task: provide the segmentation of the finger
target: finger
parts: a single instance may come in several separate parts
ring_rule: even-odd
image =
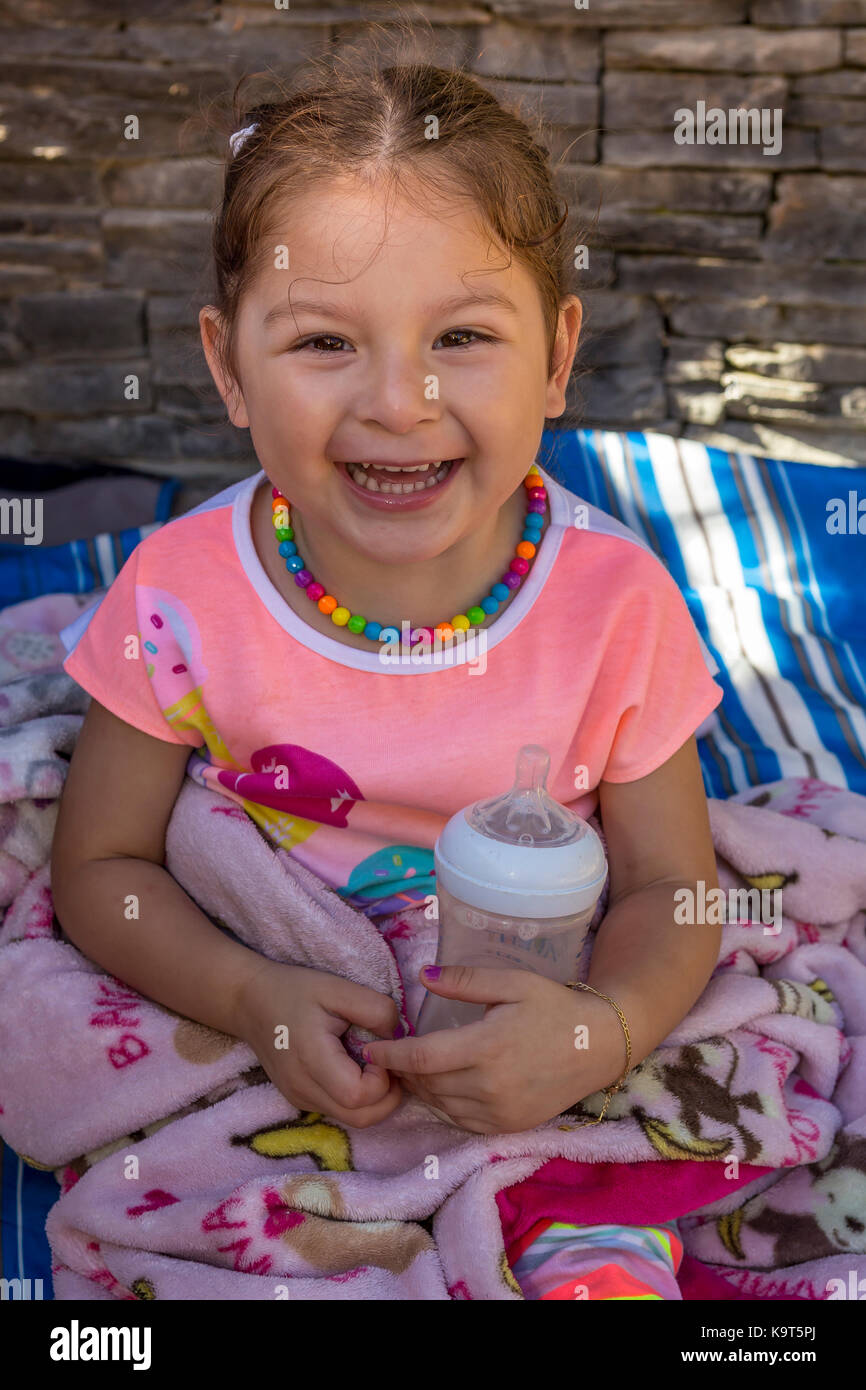
[[[313,1083],[307,1088],[309,1099],[308,1108],[351,1128],[365,1128],[378,1123],[394,1111],[404,1100],[401,1086],[397,1078],[391,1077],[386,1094],[377,1103],[348,1108],[340,1105],[326,1091]]]
[[[388,1092],[391,1078],[381,1064],[366,1067],[363,1071],[346,1051],[340,1037],[323,1028],[320,1034],[311,1040],[310,1055],[299,1054],[312,1079],[337,1105],[350,1109],[379,1102]]]
[[[535,977],[531,971],[502,967],[476,967],[461,965],[439,967],[424,966],[418,976],[429,991],[444,997],[485,1004],[512,1003],[524,999]]]
[[[365,1044],[363,1050],[364,1059],[385,1067],[390,1071],[401,1075],[409,1073],[424,1075],[463,1070],[477,1066],[480,1050],[490,1039],[489,1027],[486,1019],[460,1026],[394,1041],[378,1040]]]
[[[320,1000],[320,1004],[327,1014],[341,1022],[341,1032],[345,1031],[346,1023],[353,1023],[368,1029],[372,1032],[391,1038],[399,1021],[399,1011],[395,1002],[390,996],[335,975],[329,976],[327,1002]]]

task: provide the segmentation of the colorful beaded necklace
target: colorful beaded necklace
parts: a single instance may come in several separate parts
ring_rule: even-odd
[[[422,633],[431,645],[436,635],[441,643],[453,639],[456,629],[465,631],[480,624],[491,614],[519,587],[530,568],[543,529],[547,495],[540,473],[533,467],[524,480],[528,501],[522,536],[508,569],[479,604],[432,628],[419,627],[411,630],[411,642],[422,641]],[[334,624],[366,637],[375,643],[400,641],[401,635],[396,626],[385,627],[345,608],[314,579],[297,550],[290,515],[290,504],[278,488],[272,487],[272,518],[280,554],[285,560],[287,571],[294,574],[296,584],[305,590],[307,598],[315,602],[322,613],[329,616]]]

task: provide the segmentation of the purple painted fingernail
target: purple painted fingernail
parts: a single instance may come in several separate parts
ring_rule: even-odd
[[[422,973],[429,979],[434,980],[438,980],[440,977],[442,972],[442,968],[438,966],[433,965],[431,966],[425,966]]]

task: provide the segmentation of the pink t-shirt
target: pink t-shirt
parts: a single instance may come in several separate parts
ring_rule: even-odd
[[[713,659],[702,644],[680,592],[664,566],[632,531],[568,491],[541,469],[548,492],[551,520],[526,579],[505,611],[471,642],[425,660],[384,662],[379,650],[359,651],[313,629],[282,600],[258,558],[251,534],[250,505],[263,472],[243,480],[143,538],[103,597],[64,631],[66,671],[108,711],[155,738],[190,746],[189,776],[245,808],[265,833],[371,918],[406,909],[435,891],[433,844],[448,818],[470,802],[506,791],[513,782],[517,753],[524,743],[541,743],[550,751],[550,794],[585,817],[597,808],[597,783],[636,781],[663,765],[701,725],[723,696]]]

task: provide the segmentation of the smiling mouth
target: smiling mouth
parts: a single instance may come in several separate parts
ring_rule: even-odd
[[[416,464],[390,465],[346,462],[341,465],[356,484],[374,493],[397,495],[409,495],[422,492],[434,487],[448,476],[454,464],[463,461],[457,458]]]

